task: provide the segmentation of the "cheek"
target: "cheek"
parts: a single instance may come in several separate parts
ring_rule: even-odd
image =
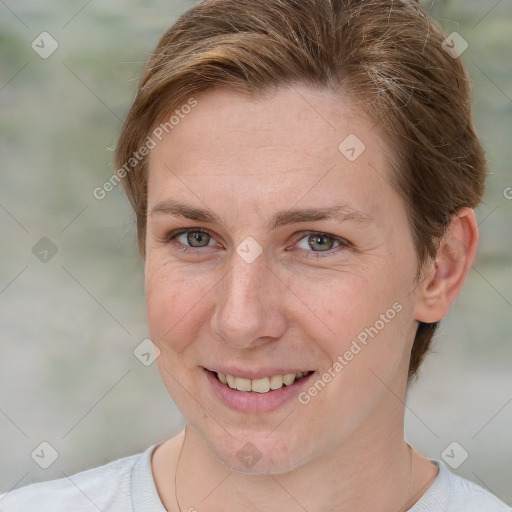
[[[176,266],[172,267],[151,254],[146,258],[145,273],[146,317],[151,340],[160,349],[160,355],[155,362],[165,387],[182,413],[188,417],[195,408],[190,400],[190,393],[195,394],[195,377],[197,369],[193,362],[195,357],[190,357],[191,341],[197,338],[197,333],[204,321],[199,315],[198,301],[206,292],[204,282],[192,273]]]
[[[301,311],[297,310],[302,319],[300,323],[304,326],[308,321],[319,325],[324,338],[331,338],[337,340],[347,340],[357,336],[360,330],[379,319],[379,315],[386,312],[399,297],[399,291],[393,282],[386,278],[380,269],[371,268],[357,269],[347,269],[334,274],[330,272],[322,276],[302,276],[300,280],[295,280],[292,286],[293,291],[301,300],[299,304]]]
[[[400,297],[398,292],[390,286],[371,286],[369,282],[361,286],[345,282],[335,295],[333,290],[329,291],[330,299],[317,294],[311,300],[322,300],[325,305],[323,320],[334,332],[324,329],[324,335],[314,338],[326,357],[324,366],[320,369],[318,378],[327,384],[315,381],[302,397],[302,404],[311,401],[319,411],[330,411],[324,415],[324,420],[334,432],[340,432],[340,424],[347,435],[354,428],[383,400],[396,400],[389,389],[396,389],[395,393],[399,392],[394,383],[402,382],[407,370],[408,351],[407,328],[410,323],[411,311],[410,305],[405,301],[405,293]]]
[[[304,303],[294,314],[295,319],[316,343],[327,357],[325,360],[327,367],[340,357],[344,360],[343,372],[350,381],[366,379],[370,376],[369,369],[374,369],[375,373],[390,376],[402,362],[404,354],[409,348],[409,332],[412,322],[413,301],[410,293],[414,271],[414,259],[404,255],[401,261],[386,259],[374,260],[371,265],[353,271],[349,270],[312,279],[304,278],[295,282],[293,288]],[[350,367],[350,371],[345,371],[345,366]]]
[[[200,276],[187,269],[163,263],[149,257],[146,262],[145,277],[146,317],[152,341],[162,350],[167,351],[179,352],[186,347],[193,331],[199,329],[203,321],[199,317],[202,310],[200,306],[203,299],[211,287],[206,280],[206,276]]]

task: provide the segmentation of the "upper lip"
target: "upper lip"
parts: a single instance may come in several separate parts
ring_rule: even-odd
[[[244,369],[219,365],[218,367],[203,367],[212,372],[221,373],[252,380],[279,375],[302,373],[308,372],[312,370],[302,368],[300,369],[285,369],[281,367],[274,367],[262,369],[263,368],[257,369],[253,368],[249,369]]]

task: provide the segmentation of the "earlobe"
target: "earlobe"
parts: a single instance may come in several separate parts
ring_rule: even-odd
[[[417,301],[415,307],[415,319],[422,322],[429,323],[438,321],[445,316],[461,290],[475,257],[478,245],[478,228],[473,208],[463,208],[453,217],[452,221],[439,245],[435,260],[425,270],[423,279],[418,289]]]

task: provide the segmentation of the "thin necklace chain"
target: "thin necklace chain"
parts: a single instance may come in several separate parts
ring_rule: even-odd
[[[185,426],[184,437],[180,450],[176,466],[174,479],[175,487],[174,485],[176,503],[178,507],[179,512],[183,512],[182,511],[177,494],[177,474],[178,468],[181,458],[185,442],[186,430]],[[410,490],[412,482],[413,469],[412,458],[412,447],[407,443],[409,449],[410,461],[410,473],[408,487],[407,489],[408,493],[408,498],[410,494]],[[405,503],[407,504],[409,500]]]
[[[408,487],[407,492],[408,500],[406,503],[406,507],[409,500],[411,484],[412,484],[413,468],[413,461],[412,459],[413,455],[412,451],[413,451],[411,446],[407,443],[408,449],[409,449],[410,461],[410,473]]]
[[[175,485],[175,498],[177,506],[178,506],[179,512],[183,512],[182,511],[178,498],[177,493],[177,474],[179,463],[181,459],[183,449],[185,442],[186,430],[186,426],[185,428],[184,434],[183,438],[183,441],[180,450],[177,463],[176,465],[174,481]]]

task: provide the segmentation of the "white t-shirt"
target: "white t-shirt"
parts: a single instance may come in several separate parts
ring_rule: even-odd
[[[151,463],[151,456],[157,445],[154,444],[142,453],[119,459],[107,464],[56,480],[31,484],[0,495],[0,512],[99,512],[167,512],[159,497],[152,474]],[[431,486],[418,502],[408,512],[511,512],[511,508],[483,488],[452,473],[441,460],[433,460],[439,466],[439,474]]]

